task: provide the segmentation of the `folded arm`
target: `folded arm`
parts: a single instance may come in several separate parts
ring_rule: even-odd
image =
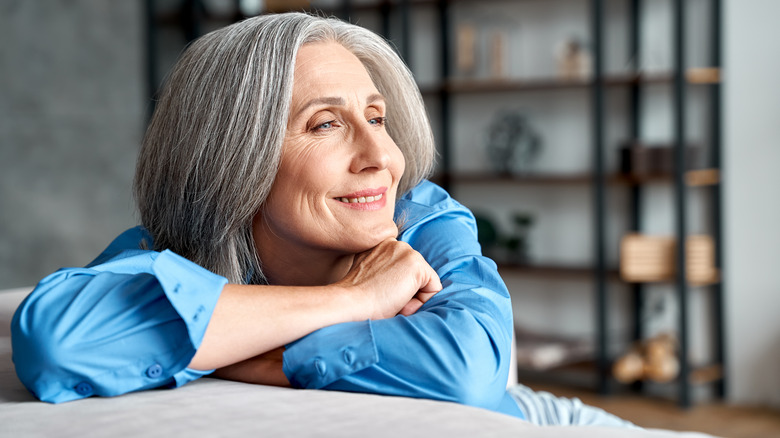
[[[111,396],[142,389],[170,385],[179,386],[210,372],[214,368],[234,364],[278,348],[320,328],[337,323],[391,315],[408,306],[414,296],[425,299],[426,294],[417,294],[420,289],[438,290],[438,277],[417,253],[402,242],[386,242],[384,254],[393,260],[393,270],[418,272],[399,289],[361,287],[364,282],[372,283],[376,269],[361,269],[361,275],[350,277],[351,282],[319,287],[297,287],[230,285],[226,280],[169,251],[158,253],[138,250],[122,251],[113,258],[103,258],[86,268],[63,269],[43,280],[17,310],[12,323],[12,337],[15,365],[19,378],[41,401],[60,402],[96,395]],[[379,277],[398,276],[397,271],[380,272]]]
[[[126,252],[126,257],[87,268],[70,268],[61,270],[45,278],[18,308],[12,321],[13,358],[17,374],[26,387],[43,401],[60,402],[96,395],[110,396],[152,387],[183,384],[205,374],[186,368],[202,340],[213,307],[226,280],[207,271],[169,252],[157,254],[146,251]]]
[[[444,288],[411,316],[399,316],[388,319],[339,324],[319,330],[288,346],[284,354],[284,371],[293,386],[363,392],[447,400],[493,409],[501,402],[508,377],[512,322],[510,298],[493,262],[481,256],[473,216],[465,208],[450,200],[445,208],[431,212],[423,218],[410,218],[414,225],[401,236],[424,256],[440,275]]]

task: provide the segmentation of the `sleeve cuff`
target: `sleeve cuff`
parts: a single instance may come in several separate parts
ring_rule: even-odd
[[[342,378],[378,363],[378,354],[373,334],[371,320],[356,322],[346,323],[329,326],[314,332],[287,346],[283,356],[283,371],[294,388],[320,389]]]
[[[173,378],[175,387],[180,387],[190,382],[198,379],[202,377],[210,374],[214,372],[214,370],[202,371],[189,368],[184,368],[184,369],[174,374]]]
[[[199,348],[212,314],[222,290],[227,283],[227,279],[211,272],[200,266],[170,251],[166,250],[159,254],[152,267],[153,271],[169,301],[186,325],[190,340],[195,349]]]

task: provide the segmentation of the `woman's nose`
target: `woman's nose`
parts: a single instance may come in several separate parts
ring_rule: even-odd
[[[388,150],[388,143],[392,142],[389,136],[383,132],[378,132],[376,128],[369,125],[367,128],[358,129],[353,139],[354,145],[354,153],[350,168],[353,173],[358,173],[367,170],[385,170],[390,164],[391,156]]]

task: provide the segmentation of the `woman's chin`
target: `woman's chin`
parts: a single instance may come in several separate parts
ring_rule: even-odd
[[[359,253],[370,250],[385,241],[397,239],[398,233],[398,229],[394,226],[392,229],[384,230],[381,232],[373,233],[365,238],[354,241],[354,245],[349,245],[354,248],[354,253]]]

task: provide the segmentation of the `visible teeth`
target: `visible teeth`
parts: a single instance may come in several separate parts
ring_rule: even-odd
[[[380,200],[383,195],[379,194],[380,195],[353,198],[349,198],[343,197],[339,198],[339,201],[345,203],[369,203]]]

